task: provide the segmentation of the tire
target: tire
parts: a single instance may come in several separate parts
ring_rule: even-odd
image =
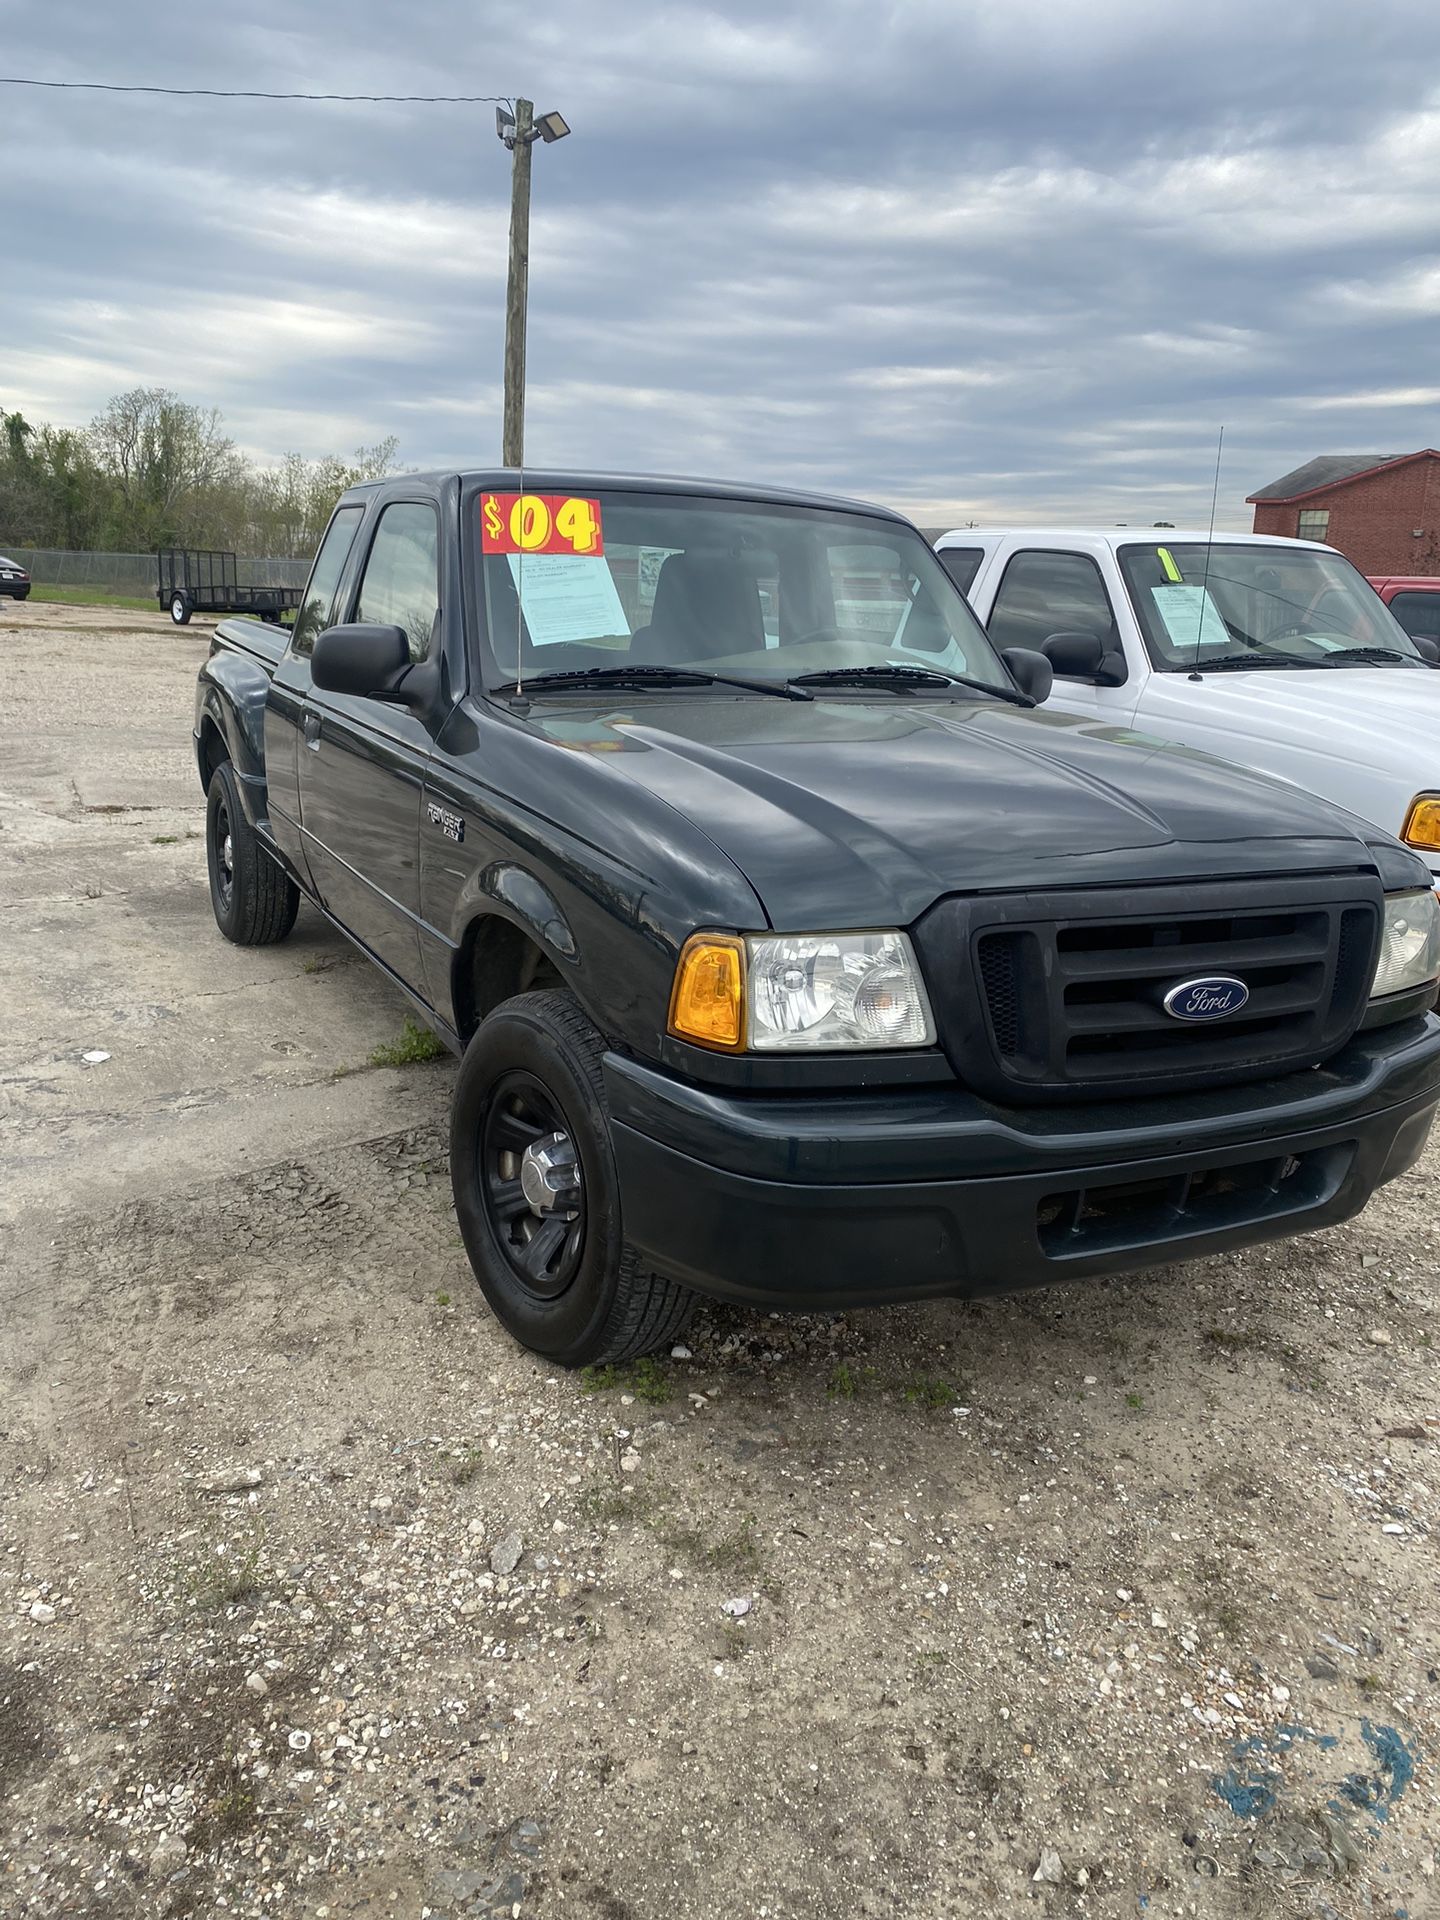
[[[451,1120],[451,1177],[460,1229],[476,1279],[492,1311],[518,1342],[552,1363],[568,1367],[622,1361],[642,1355],[678,1336],[694,1308],[692,1291],[651,1271],[625,1237],[601,1064],[605,1045],[578,1003],[563,991],[539,991],[507,1000],[485,1019],[466,1050],[457,1081]],[[578,1187],[564,1165],[551,1177],[563,1184],[560,1198],[546,1211],[531,1205],[520,1185],[526,1151],[555,1133],[572,1145],[579,1169]],[[557,1150],[565,1163],[570,1145]]]
[[[170,599],[169,606],[172,622],[177,625],[184,625],[190,623],[192,608],[188,596],[177,591]]]
[[[285,938],[294,926],[299,906],[299,889],[262,847],[244,815],[237,778],[229,760],[216,767],[208,792],[206,845],[211,900],[216,923],[223,935],[237,945],[252,946],[272,944]]]

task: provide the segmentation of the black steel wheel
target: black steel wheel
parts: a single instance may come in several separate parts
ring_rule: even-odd
[[[605,1043],[580,1006],[564,991],[547,990],[517,996],[492,1011],[471,1040],[458,1074],[451,1124],[451,1177],[460,1228],[477,1281],[491,1309],[517,1340],[553,1363],[574,1366],[629,1359],[677,1337],[693,1309],[694,1296],[687,1287],[650,1269],[625,1236],[602,1068]]]
[[[585,1201],[582,1172],[569,1121],[555,1095],[534,1073],[516,1072],[501,1077],[486,1107],[481,1147],[481,1188],[491,1231],[519,1286],[541,1300],[557,1299],[572,1285],[580,1269],[585,1233]]]
[[[206,846],[212,907],[217,925],[226,938],[240,945],[269,945],[284,938],[294,926],[299,904],[299,889],[262,847],[244,812],[232,763],[224,761],[215,770],[208,789]]]

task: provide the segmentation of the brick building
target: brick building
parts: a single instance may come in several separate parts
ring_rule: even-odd
[[[1255,533],[1314,539],[1336,547],[1365,575],[1440,575],[1440,452],[1429,449],[1405,455],[1319,456],[1247,498],[1254,507]]]

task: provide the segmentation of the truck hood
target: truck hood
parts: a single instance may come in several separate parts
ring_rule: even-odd
[[[1193,683],[1180,674],[1155,674],[1147,684],[1138,714],[1142,725],[1148,713],[1157,723],[1188,718],[1216,732],[1214,751],[1224,753],[1223,737],[1283,744],[1327,762],[1345,761],[1370,769],[1387,766],[1412,781],[1412,792],[1436,783],[1440,758],[1440,670],[1353,667],[1341,669],[1226,671]]]
[[[662,799],[718,846],[749,879],[773,924],[790,928],[909,924],[942,894],[1376,866],[1360,822],[1292,786],[1237,769],[1185,746],[1042,709],[890,696],[797,704],[707,695],[650,695],[625,710],[547,706],[532,713],[531,724],[562,746],[609,755],[608,768]]]

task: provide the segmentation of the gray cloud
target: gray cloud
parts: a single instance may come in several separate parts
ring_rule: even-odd
[[[932,0],[634,7],[607,0],[529,6],[252,3],[242,18],[151,0],[121,10],[61,0],[43,10],[0,5],[5,71],[62,77],[347,91],[526,93],[565,110],[575,137],[536,156],[528,450],[535,461],[760,475],[882,497],[930,519],[1183,519],[1207,512],[1215,430],[1227,426],[1222,522],[1246,525],[1243,494],[1314,453],[1440,441],[1440,87],[1440,15],[1433,5],[1384,0],[1364,13],[1324,0],[1297,16],[1219,0],[1204,11],[1129,0],[1011,0],[1003,9]],[[38,416],[81,423],[116,389],[144,380],[218,407],[257,456],[348,447],[395,432],[407,463],[482,462],[496,455],[508,176],[488,107],[372,107],[160,100],[0,90],[10,264],[0,288],[0,401]]]

